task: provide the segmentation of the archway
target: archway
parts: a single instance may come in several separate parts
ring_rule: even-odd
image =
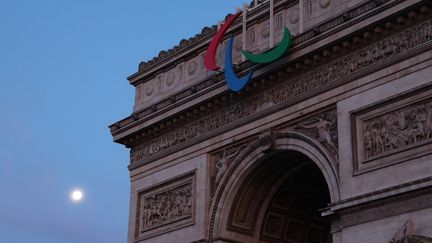
[[[330,227],[330,219],[321,217],[319,210],[323,208],[328,204],[339,199],[339,186],[337,174],[337,164],[319,143],[301,134],[289,132],[287,133],[269,134],[263,137],[240,154],[232,163],[217,188],[211,205],[209,235],[210,242],[313,242],[322,243],[331,242]]]
[[[267,195],[269,202],[263,205],[264,216],[261,220],[260,225],[259,240],[266,242],[294,242],[323,243],[330,242],[330,219],[321,217],[320,210],[326,207],[330,200],[328,189],[325,180],[317,166],[310,162],[299,168],[294,170],[286,177],[273,195]]]

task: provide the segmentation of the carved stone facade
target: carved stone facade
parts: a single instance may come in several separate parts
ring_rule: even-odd
[[[139,192],[137,218],[136,238],[139,239],[146,238],[165,232],[167,230],[174,230],[179,227],[192,224],[194,223],[195,197],[195,173],[189,173],[178,178]]]
[[[136,90],[134,113],[109,127],[115,140],[130,149],[131,194],[128,243],[158,242],[279,242],[356,243],[371,242],[384,243],[431,242],[432,230],[432,5],[427,0],[309,0],[301,1],[275,0],[275,44],[279,42],[284,25],[294,32],[293,46],[284,57],[271,64],[255,64],[241,59],[241,23],[236,21],[226,34],[235,36],[234,67],[238,75],[254,70],[255,78],[240,92],[232,92],[226,86],[223,73],[208,72],[203,65],[203,54],[217,26],[203,28],[202,33],[188,40],[182,40],[177,47],[160,53],[157,58],[141,64],[138,72],[128,78]],[[268,1],[258,1],[259,6],[248,12],[249,22],[246,29],[246,48],[253,52],[263,52],[269,49]],[[222,66],[226,44],[223,39],[215,59]]]
[[[322,177],[319,172],[315,171],[314,165],[308,163],[307,158],[300,156],[291,157],[287,155],[280,155],[273,158],[271,163],[266,166],[259,168],[251,174],[250,180],[245,181],[243,193],[237,196],[228,221],[228,229],[245,234],[253,235],[258,233],[261,239],[271,242],[277,240],[281,242],[290,242],[296,240],[302,242],[327,242],[328,230],[326,220],[321,218],[317,210],[310,210],[324,208],[329,200],[328,196],[328,192]],[[291,178],[280,185],[280,189],[276,192],[274,197],[268,205],[267,209],[264,213],[263,222],[259,230],[257,229],[258,219],[262,206],[268,204],[264,201],[269,190],[283,178],[284,171],[292,170],[292,166],[296,166],[299,164],[305,164],[301,168],[294,173]],[[298,163],[295,165],[291,165],[280,159],[294,159]]]
[[[357,152],[354,155],[354,171],[357,172],[373,169],[399,162],[406,161],[410,158],[424,156],[432,152],[430,143],[432,142],[432,101],[431,97],[432,93],[431,87],[425,87],[413,93],[395,97],[380,104],[373,105],[364,110],[356,111],[353,115],[353,150]]]
[[[183,125],[170,131],[163,135],[140,144],[132,148],[132,163],[139,161],[147,157],[158,153],[166,149],[190,140],[232,123],[238,122],[242,119],[255,114],[263,114],[267,111],[274,109],[277,105],[284,106],[299,102],[333,86],[347,82],[359,75],[364,75],[366,71],[365,68],[373,67],[373,70],[381,65],[388,65],[395,61],[392,57],[397,57],[422,44],[432,45],[432,21],[427,21],[393,36],[387,38],[334,61],[293,78],[283,76],[278,79],[283,81],[273,87],[221,109],[196,120]]]
[[[327,148],[330,153],[334,156],[336,162],[338,159],[338,145],[337,122],[337,117],[336,110],[329,110],[331,111],[322,112],[308,119],[304,122],[300,122],[294,129],[311,137],[316,139]]]
[[[286,124],[283,127],[275,128],[272,132],[289,131],[302,133],[320,142],[334,158],[337,162],[337,140],[337,128],[336,111],[331,107],[321,111],[317,114],[313,114],[299,121],[295,121],[291,124]],[[245,150],[253,143],[251,142],[259,138],[255,137],[226,148],[211,154],[211,166],[212,170],[211,177],[211,195],[213,196],[216,189],[222,178],[233,161]],[[271,151],[272,147],[271,141],[267,149]],[[262,138],[267,135],[272,136],[271,132],[269,134],[261,134]]]
[[[235,145],[212,154],[211,159],[212,163],[211,164],[211,175],[210,179],[211,183],[210,184],[211,196],[213,197],[217,186],[218,186],[226,172],[228,168],[236,157],[250,145],[250,141],[244,141],[246,142],[239,143]]]

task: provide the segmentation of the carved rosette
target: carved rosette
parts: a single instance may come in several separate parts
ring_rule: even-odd
[[[138,192],[138,206],[136,218],[136,233],[135,235],[137,239],[143,239],[155,236],[177,228],[186,226],[194,223],[195,193],[195,171],[171,180],[142,191]]]

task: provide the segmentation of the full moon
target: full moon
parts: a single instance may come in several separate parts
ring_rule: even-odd
[[[78,189],[76,189],[72,191],[70,195],[72,201],[76,202],[80,202],[81,201],[83,197],[83,193],[82,190]]]

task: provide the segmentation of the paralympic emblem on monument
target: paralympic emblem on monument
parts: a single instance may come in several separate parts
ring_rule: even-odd
[[[288,28],[284,27],[284,34],[282,39],[278,46],[264,53],[254,54],[244,50],[246,45],[243,45],[241,52],[246,59],[254,63],[259,63],[264,64],[273,62],[277,60],[287,53],[292,43],[292,37]],[[251,80],[253,76],[253,72],[251,71],[242,77],[238,77],[235,73],[232,62],[233,36],[230,36],[228,40],[225,57],[225,76],[229,89],[235,92],[242,90]],[[220,28],[210,43],[204,58],[204,64],[207,69],[213,71],[219,70],[220,68],[216,63],[216,52],[219,45],[227,30],[242,12],[238,10],[238,12],[230,16]],[[273,23],[272,25],[273,17],[273,7],[272,0],[270,0],[271,13],[270,16],[270,28],[272,33]],[[245,32],[246,20],[246,7],[243,12],[243,33]],[[270,34],[270,48],[273,48],[273,34]],[[245,38],[243,40],[244,43]]]

